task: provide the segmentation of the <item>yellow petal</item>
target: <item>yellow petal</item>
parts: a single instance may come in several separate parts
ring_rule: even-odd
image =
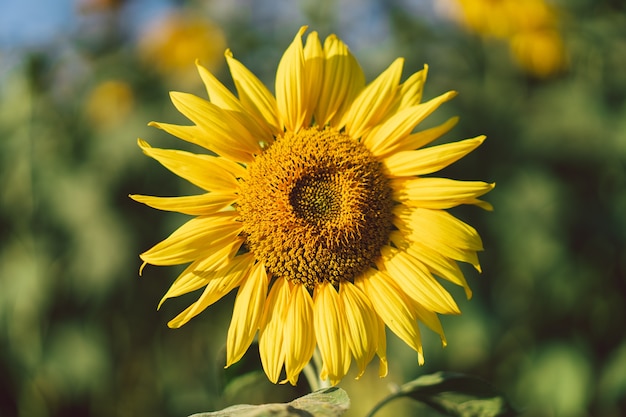
[[[238,162],[252,162],[254,154],[259,154],[261,149],[258,141],[230,112],[220,108],[216,105],[191,94],[176,92],[171,92],[170,96],[174,105],[178,110],[206,132],[207,140],[211,142],[206,147],[220,155]]]
[[[235,300],[231,323],[228,331],[227,342],[227,367],[240,360],[247,350],[254,338],[260,323],[267,294],[269,283],[264,264],[260,262],[253,267],[249,275],[242,283],[239,289]]]
[[[378,345],[379,329],[378,330],[379,319],[367,297],[363,292],[349,281],[342,281],[340,285],[339,295],[342,303],[346,321],[345,329],[349,348],[356,361],[359,372],[356,379],[361,377],[365,371],[367,365],[372,359],[377,349]]]
[[[447,341],[440,321],[438,315],[434,312],[428,309],[418,303],[414,305],[414,306],[418,320],[426,325],[430,329],[439,335],[442,343],[443,348],[447,346]]]
[[[248,274],[254,263],[254,257],[250,254],[245,254],[236,257],[228,264],[224,268],[211,272],[205,289],[199,299],[173,319],[167,324],[171,328],[179,328],[205,309],[210,305],[221,299],[241,283],[241,280]]]
[[[165,300],[189,293],[198,289],[206,285],[210,280],[214,278],[216,270],[220,270],[228,265],[242,244],[244,240],[243,238],[237,238],[230,244],[206,256],[195,261],[184,270],[170,287],[159,303],[157,309],[159,309]]]
[[[296,132],[308,122],[305,118],[307,113],[307,102],[305,82],[305,70],[303,46],[301,37],[308,27],[304,26],[299,30],[294,39],[283,55],[279,63],[276,76],[276,97],[279,113],[282,121],[287,131]]]
[[[365,292],[372,303],[375,310],[385,323],[393,332],[418,353],[418,361],[420,365],[424,363],[420,333],[417,322],[417,317],[412,302],[385,272],[370,269],[363,275],[355,280],[355,285]]]
[[[417,208],[412,210],[411,217],[412,215],[414,229],[418,230],[425,235],[429,233],[438,239],[443,241],[447,241],[452,245],[464,249],[479,251],[483,250],[482,242],[476,230],[471,226],[463,222],[444,210],[434,210]]]
[[[460,314],[460,310],[452,297],[435,279],[421,262],[409,254],[405,251],[392,248],[388,246],[384,246],[381,250],[382,256],[378,263],[396,282],[408,296],[423,306],[431,311],[443,314]]]
[[[453,98],[458,93],[451,91],[439,96],[427,102],[406,108],[397,113],[375,129],[368,135],[364,139],[364,143],[373,154],[377,156],[382,156],[391,148],[408,136],[414,128],[439,107],[443,103]]]
[[[319,126],[324,126],[329,123],[343,108],[347,107],[346,102],[351,101],[359,91],[354,89],[362,89],[364,85],[364,76],[358,64],[346,45],[334,35],[329,35],[324,42],[324,72],[318,104],[315,111],[315,117],[316,121]],[[355,93],[350,97],[352,90]]]
[[[286,279],[278,278],[274,283],[265,302],[263,314],[259,331],[259,351],[263,368],[269,380],[274,383],[278,382],[285,359],[285,353],[283,347],[283,340],[285,329],[285,318],[290,296],[290,284]]]
[[[393,192],[393,199],[411,207],[420,207],[434,209],[447,209],[464,204],[475,204],[480,201],[476,199],[485,194],[493,189],[496,184],[479,181],[460,181],[444,178],[414,178],[410,179],[396,179],[391,181]]]
[[[231,243],[242,230],[241,222],[237,221],[237,213],[224,212],[209,216],[191,219],[175,231],[168,237],[140,255],[141,259],[145,262],[154,265],[176,265],[186,263],[198,259]]]
[[[295,386],[297,382],[299,374],[312,357],[316,344],[314,328],[313,302],[305,286],[301,284],[295,284],[291,292],[283,329],[284,333],[283,338],[283,350],[285,354],[285,362],[286,380],[281,382],[289,382]]]
[[[342,48],[340,47],[336,58],[344,61],[339,65],[342,70],[342,74],[336,81],[333,88],[337,88],[341,89],[339,95],[336,96],[337,103],[333,104],[332,98],[329,99],[329,108],[333,109],[337,106],[336,113],[330,117],[331,111],[329,111],[328,121],[332,127],[340,129],[339,124],[347,110],[351,107],[353,102],[363,90],[365,87],[365,76],[362,69],[357,60],[351,53],[348,48],[344,45],[346,52],[342,58],[338,57]],[[335,55],[329,54],[325,44],[325,53],[327,58],[327,62],[334,66]],[[340,83],[346,83],[344,87],[337,85]],[[324,80],[328,80],[331,76],[327,76]],[[345,88],[345,98],[342,92]],[[327,71],[327,65],[325,71]]]
[[[414,242],[418,240],[428,247],[450,258],[471,264],[480,272],[480,267],[476,252],[483,249],[480,237],[474,228],[459,220],[445,211],[420,208],[411,208],[401,205],[394,209],[395,218],[394,223],[399,230],[405,232],[407,237]]]
[[[304,50],[304,80],[305,84],[304,89],[305,93],[304,97],[305,99],[304,108],[305,112],[304,121],[304,125],[310,125],[312,117],[318,101],[324,77],[324,53],[317,32],[312,32],[308,35]]]
[[[393,102],[395,98],[401,75],[404,59],[398,58],[382,73],[373,81],[365,87],[351,104],[349,108],[343,116],[338,128],[345,127],[345,133],[355,139],[359,139],[361,137],[371,129],[381,120],[385,118],[387,111]]]
[[[349,369],[351,360],[349,347],[345,336],[347,331],[344,320],[345,314],[339,295],[330,282],[325,281],[316,286],[313,302],[314,302],[314,321],[315,335],[320,351],[326,373],[326,377],[330,380],[330,384],[334,386],[346,375]]]
[[[259,123],[255,117],[249,114],[245,107],[242,104],[218,79],[205,68],[196,61],[197,68],[204,83],[211,102],[230,114],[234,118],[259,142],[263,141],[270,143],[273,139],[273,134],[271,129],[263,124]]]
[[[256,76],[237,60],[233,56],[230,50],[227,50],[225,55],[240,100],[242,104],[250,113],[255,115],[260,120],[265,122],[273,135],[277,135],[283,131],[279,120],[276,100],[267,88]]]
[[[421,100],[423,92],[423,88],[426,78],[427,64],[423,70],[413,74],[404,82],[400,84],[394,99],[386,115],[380,122],[380,125],[397,113],[405,109],[419,104]]]
[[[212,143],[209,137],[203,129],[198,126],[193,125],[189,126],[178,125],[159,122],[151,121],[147,126],[155,127],[165,131],[170,134],[175,136],[190,143],[203,147],[208,150],[211,150]]]
[[[462,158],[474,150],[484,142],[486,136],[480,136],[475,138],[416,150],[412,150],[397,152],[389,156],[383,160],[384,165],[389,176],[394,177],[414,176],[432,173],[442,169]]]
[[[427,76],[428,70],[428,66],[424,64],[424,69],[412,75],[400,86],[398,112],[406,108],[419,104],[421,101],[423,93],[423,89]]]
[[[137,142],[145,154],[155,159],[165,167],[178,176],[207,191],[222,192],[230,193],[239,186],[234,173],[233,165],[238,165],[225,159],[207,155],[190,153],[185,151],[153,148],[146,142],[140,139]]]
[[[160,197],[141,195],[129,195],[134,200],[160,210],[173,211],[190,215],[208,215],[213,214],[227,207],[236,201],[238,197],[236,194],[208,193],[202,195],[175,197]]]
[[[386,355],[386,328],[384,323],[382,319],[378,316],[378,327],[377,348],[376,353],[379,358],[379,377],[382,378],[386,377],[388,373],[388,363]]]
[[[414,150],[422,147],[439,138],[452,129],[458,122],[459,117],[452,117],[440,125],[411,134],[401,139],[392,145],[387,145],[384,152],[382,151],[378,154],[379,158],[385,158],[397,152]]]
[[[410,242],[398,231],[395,231],[390,234],[390,239],[394,244],[397,247],[408,252],[426,266],[430,272],[444,279],[464,288],[467,297],[469,300],[473,294],[461,270],[456,262],[429,248],[421,243],[419,240]]]

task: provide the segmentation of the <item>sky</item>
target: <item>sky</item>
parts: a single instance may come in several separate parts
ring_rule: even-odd
[[[74,0],[2,0],[2,13],[0,13],[0,47],[9,48],[40,45],[68,30],[76,23]]]
[[[78,9],[80,2],[85,3],[91,0],[0,0],[2,11],[0,15],[0,48],[7,50],[19,48],[35,48],[43,46],[51,42],[67,36],[77,29],[80,23]],[[170,6],[172,2],[167,0],[130,0],[126,6],[124,13],[130,14],[139,21],[149,18],[153,13],[157,13]]]

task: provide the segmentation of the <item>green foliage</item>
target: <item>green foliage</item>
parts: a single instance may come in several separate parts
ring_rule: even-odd
[[[513,417],[518,415],[501,393],[497,392],[490,384],[478,378],[462,374],[446,372],[440,372],[429,375],[425,375],[403,385],[377,405],[368,416],[373,416],[378,410],[391,401],[404,396],[427,405],[446,415],[454,417]]]
[[[342,415],[349,407],[350,401],[345,391],[339,388],[328,388],[319,390],[288,403],[282,404],[242,405],[235,405],[219,411],[213,412],[195,414],[189,417],[302,417],[309,416],[314,417],[337,417]]]

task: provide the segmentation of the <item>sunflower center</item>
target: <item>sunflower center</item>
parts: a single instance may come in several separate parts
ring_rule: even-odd
[[[335,175],[331,173],[319,173],[316,175],[309,175],[304,177],[297,181],[291,193],[289,199],[295,215],[299,218],[303,219],[311,224],[315,224],[321,226],[326,222],[336,219],[341,214],[341,180]]]
[[[288,132],[278,139],[247,168],[247,176],[240,181],[238,209],[243,224],[247,247],[272,275],[284,277],[294,282],[302,283],[312,290],[318,282],[328,281],[336,285],[343,280],[351,281],[374,262],[392,229],[392,207],[391,190],[380,164],[365,147],[348,136],[331,129],[309,128],[294,134]]]

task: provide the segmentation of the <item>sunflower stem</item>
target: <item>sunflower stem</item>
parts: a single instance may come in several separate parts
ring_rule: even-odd
[[[322,360],[321,355],[318,348],[315,348],[312,360],[315,366],[316,372],[317,370],[316,375],[318,379],[318,389],[321,389],[330,387],[330,382],[326,379],[321,379]]]
[[[319,377],[318,377],[314,366],[312,362],[308,362],[303,369],[303,373],[308,381],[311,391],[314,392],[320,389]]]
[[[318,349],[316,348],[313,355],[312,359],[304,366],[303,372],[308,382],[312,392],[322,389],[330,387],[330,383],[329,380],[321,379],[320,375],[322,366],[322,361],[321,356]]]

